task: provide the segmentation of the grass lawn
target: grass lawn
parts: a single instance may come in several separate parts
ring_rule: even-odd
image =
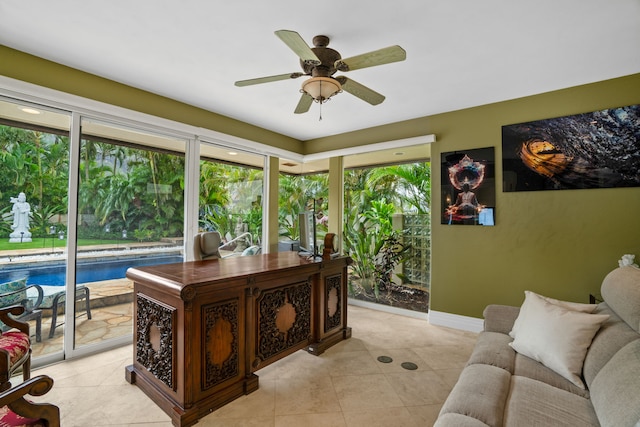
[[[54,239],[50,238],[32,238],[32,242],[20,243],[10,243],[8,238],[0,240],[0,251],[5,250],[35,249],[44,248],[61,248],[66,247],[67,241],[66,239],[60,239],[56,236]],[[118,239],[120,240],[92,239],[80,239],[78,242],[78,246],[85,246],[105,244],[113,244],[126,242],[126,240]]]

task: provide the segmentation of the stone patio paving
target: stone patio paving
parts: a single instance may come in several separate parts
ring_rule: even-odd
[[[77,302],[76,325],[76,345],[78,346],[100,342],[104,340],[126,335],[132,333],[133,301],[133,283],[127,279],[117,279],[86,284],[90,291],[91,312],[92,318],[88,320],[84,307],[84,301]],[[58,316],[58,325],[53,338],[48,338],[51,324],[51,313],[44,310],[42,321],[42,342],[35,342],[35,321],[31,321],[32,343],[33,358],[62,350],[63,341],[64,325],[59,324],[64,320],[63,316]]]

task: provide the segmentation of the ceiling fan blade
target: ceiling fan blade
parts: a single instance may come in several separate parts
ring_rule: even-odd
[[[274,32],[302,61],[318,65],[322,62],[321,61],[297,32],[289,30],[279,30]]]
[[[300,114],[305,113],[309,110],[311,105],[313,101],[313,98],[309,95],[305,93],[303,93],[294,111],[295,114]]]
[[[235,85],[241,87],[252,85],[265,83],[283,80],[297,78],[305,74],[296,72],[295,72],[292,73],[277,75],[258,78],[239,81],[235,81]]]
[[[406,51],[399,46],[395,45],[389,47],[366,53],[352,57],[338,60],[335,64],[336,69],[345,72],[390,63],[406,60]]]
[[[384,96],[361,84],[355,81],[344,76],[339,76],[335,78],[340,82],[343,90],[355,96],[372,105],[377,105],[381,103],[385,100],[385,96]]]

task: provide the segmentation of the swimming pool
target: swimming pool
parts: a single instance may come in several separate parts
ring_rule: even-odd
[[[162,255],[158,256],[148,256],[139,258],[119,259],[111,260],[105,259],[79,262],[76,269],[76,284],[87,283],[105,280],[124,278],[129,267],[137,267],[162,264],[183,262],[183,257],[178,255]],[[27,277],[27,284],[63,286],[65,282],[66,269],[64,264],[41,264],[36,263],[16,268],[3,266],[3,270],[0,274],[0,283]]]

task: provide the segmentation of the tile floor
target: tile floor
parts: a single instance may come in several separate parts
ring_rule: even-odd
[[[429,325],[426,321],[349,305],[349,323],[353,330],[352,338],[337,344],[319,357],[300,351],[258,371],[260,387],[255,393],[243,396],[200,420],[197,426],[268,426],[278,427],[317,426],[328,427],[431,426],[471,352],[477,336],[473,333]],[[170,419],[144,393],[124,380],[125,366],[132,363],[133,347],[127,346],[93,356],[67,361],[33,370],[32,375],[47,374],[55,380],[54,388],[46,395],[33,400],[53,402],[60,407],[63,427],[110,426],[171,427]],[[417,370],[407,370],[400,365],[403,361],[417,364]],[[381,363],[377,359],[380,355],[393,358],[392,363]]]

